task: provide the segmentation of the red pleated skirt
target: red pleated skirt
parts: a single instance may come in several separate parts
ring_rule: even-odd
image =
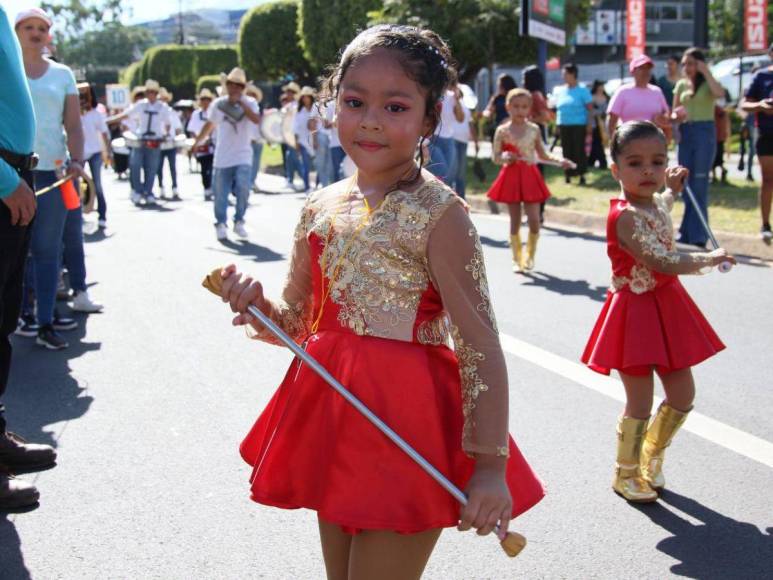
[[[636,295],[627,289],[608,293],[606,301],[589,339],[581,360],[595,371],[608,375],[612,369],[634,375],[646,375],[654,369],[663,374],[694,366],[724,349],[724,345],[677,278],[651,291]]]
[[[254,467],[251,483],[251,498],[257,502],[282,508],[306,508],[316,510],[323,520],[342,526],[349,534],[368,528],[414,533],[434,528],[456,526],[461,508],[457,501],[308,367],[295,360],[281,385],[243,442],[240,451],[245,461]],[[346,387],[457,486],[464,490],[475,464],[461,449],[463,421],[460,380],[454,351],[444,346],[431,346],[323,330],[310,339],[306,350]],[[544,489],[511,438],[506,478],[514,501],[513,516],[523,513],[544,497]]]
[[[487,194],[491,200],[503,203],[542,203],[550,197],[550,193],[546,185],[537,165],[518,161],[507,165],[503,166],[489,190]]]

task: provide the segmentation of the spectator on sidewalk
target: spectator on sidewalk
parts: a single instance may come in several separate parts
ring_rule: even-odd
[[[40,494],[35,486],[13,477],[12,472],[44,469],[55,464],[56,452],[51,446],[30,444],[7,430],[1,398],[7,387],[12,355],[12,348],[9,338],[17,323],[22,295],[22,285],[31,232],[30,225],[36,212],[36,202],[33,190],[32,155],[35,136],[35,119],[33,106],[25,75],[19,43],[11,28],[5,9],[0,4],[0,76],[3,80],[4,90],[0,92],[0,249],[0,358],[0,509],[9,511],[36,506]],[[43,10],[31,9],[21,13],[16,21],[17,25],[26,23],[38,43],[48,43],[51,20]]]
[[[698,209],[687,201],[682,222],[680,226],[680,242],[704,248],[708,240],[708,235],[697,213],[699,209],[708,222],[708,201],[709,175],[716,149],[716,129],[714,121],[714,109],[716,100],[724,96],[725,90],[713,76],[705,61],[704,53],[699,48],[691,48],[684,52],[682,63],[685,76],[676,83],[674,90],[673,113],[674,119],[680,122],[680,140],[678,150],[678,163],[689,170],[688,182],[698,204]]]
[[[463,118],[460,122],[454,116],[452,137],[454,142],[456,162],[455,167],[455,172],[451,177],[451,181],[448,185],[464,200],[466,193],[467,151],[470,140],[474,140],[477,148],[477,142],[476,135],[472,121],[472,111],[464,103],[464,96],[460,85],[457,85],[455,91],[457,100],[461,106],[463,114]],[[475,96],[471,89],[467,86],[470,95]]]
[[[236,66],[228,75],[224,75],[225,94],[214,101],[209,119],[197,137],[193,148],[202,144],[213,130],[217,128],[216,139],[217,144],[214,157],[214,171],[215,193],[214,207],[216,236],[219,241],[227,239],[227,220],[228,196],[232,191],[236,197],[236,207],[234,219],[234,231],[237,237],[244,239],[249,238],[244,222],[250,191],[250,178],[253,156],[250,125],[260,123],[260,115],[257,102],[244,94],[247,83],[246,73]]]
[[[585,185],[585,174],[587,170],[587,157],[585,149],[586,137],[590,137],[592,132],[590,113],[592,109],[592,96],[587,87],[578,83],[578,67],[572,63],[564,64],[562,75],[566,84],[555,87],[553,94],[557,110],[557,121],[564,158],[573,161],[577,169],[565,169],[565,181],[569,184],[571,176],[579,176],[579,185]]]
[[[725,143],[730,136],[731,130],[730,121],[730,117],[725,106],[728,100],[729,95],[726,93],[725,99],[715,104],[715,113],[714,118],[716,129],[716,134],[717,146],[715,156],[712,165],[712,183],[716,183],[720,180],[722,184],[727,183],[727,171],[724,166],[725,150]],[[721,176],[718,181],[716,173],[719,168]]]
[[[629,70],[634,78],[633,82],[623,84],[615,91],[610,100],[607,110],[608,134],[613,135],[618,123],[624,123],[630,121],[650,121],[663,128],[670,126],[669,111],[669,106],[660,88],[651,83],[652,78],[653,62],[647,55],[643,54],[632,59],[629,65]]]
[[[599,80],[595,80],[592,86],[591,93],[593,98],[591,111],[593,130],[590,154],[588,160],[589,167],[595,167],[597,162],[600,169],[606,170],[607,166],[607,161],[605,149],[608,142],[608,133],[605,125],[606,113],[608,107],[609,99],[604,89],[604,82]]]
[[[441,102],[440,121],[429,144],[430,160],[427,169],[446,184],[450,184],[456,173],[456,151],[453,136],[454,124],[464,119],[464,115],[460,101],[456,98],[456,83],[444,92]]]
[[[46,58],[46,47],[50,39],[50,18],[42,12],[28,10],[17,17],[15,28],[21,47],[36,119],[35,149],[41,160],[35,170],[35,182],[38,189],[52,185],[66,173],[76,177],[84,176],[84,138],[81,124],[79,96],[73,73],[68,67]],[[96,312],[102,309],[102,305],[91,300],[86,288],[82,230],[82,215],[80,207],[69,209],[65,206],[62,191],[68,183],[37,197],[38,208],[30,243],[39,329],[36,343],[50,350],[67,349],[68,344],[55,327],[54,308],[63,255],[75,276],[71,281],[74,291],[72,309],[88,312]],[[63,326],[70,330],[76,326],[72,322]]]
[[[492,139],[496,129],[501,123],[509,118],[509,114],[506,107],[506,96],[510,90],[517,88],[517,84],[513,77],[508,74],[503,74],[498,75],[497,82],[497,90],[496,94],[492,95],[486,107],[483,112],[483,117],[490,122],[490,128],[489,132]]]
[[[666,61],[666,73],[658,79],[656,84],[661,90],[665,99],[669,106],[673,103],[673,92],[675,84],[681,79],[680,62],[680,55],[671,54]]]
[[[759,160],[762,177],[759,192],[759,199],[762,224],[761,229],[761,236],[764,242],[770,243],[773,238],[770,221],[771,205],[773,198],[773,65],[759,71],[755,75],[742,103],[743,110],[755,116],[758,135],[756,143],[756,152]],[[749,170],[751,175],[751,162],[752,152],[749,151]],[[773,57],[773,43],[769,48],[768,54]]]

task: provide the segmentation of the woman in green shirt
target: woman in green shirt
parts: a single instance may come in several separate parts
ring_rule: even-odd
[[[680,130],[681,138],[678,149],[678,163],[689,170],[689,185],[695,196],[702,212],[708,221],[708,196],[709,174],[715,154],[716,142],[716,133],[714,121],[715,100],[724,96],[725,90],[712,75],[706,63],[703,52],[697,48],[690,48],[683,54],[682,63],[685,76],[674,85],[673,116],[675,120],[681,123]],[[680,228],[680,242],[706,247],[708,237],[692,204],[686,204],[684,215]]]

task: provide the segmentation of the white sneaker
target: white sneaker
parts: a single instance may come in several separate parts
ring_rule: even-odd
[[[228,236],[227,228],[225,224],[219,223],[215,225],[216,231],[216,236],[218,240],[226,240]]]
[[[244,239],[248,239],[249,235],[246,229],[243,221],[234,223],[234,232],[239,238]]]
[[[179,200],[181,199],[179,195],[178,189],[177,187],[173,187],[172,190],[172,199],[175,200]]]
[[[92,313],[101,312],[104,308],[102,304],[92,301],[87,291],[84,290],[75,294],[72,300],[71,308],[75,311],[81,312]]]
[[[142,195],[138,192],[134,191],[132,191],[130,195],[130,201],[136,205],[139,205],[142,199]]]

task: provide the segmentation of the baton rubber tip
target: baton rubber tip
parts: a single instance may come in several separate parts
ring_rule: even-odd
[[[721,262],[718,267],[719,271],[722,273],[726,273],[730,271],[731,271],[733,266],[731,262]]]
[[[218,267],[205,277],[202,283],[202,286],[214,294],[219,295],[222,287],[222,278],[221,274],[222,268]]]
[[[500,542],[503,549],[507,555],[512,558],[518,556],[525,546],[527,542],[524,536],[515,532],[507,532],[505,539]]]

